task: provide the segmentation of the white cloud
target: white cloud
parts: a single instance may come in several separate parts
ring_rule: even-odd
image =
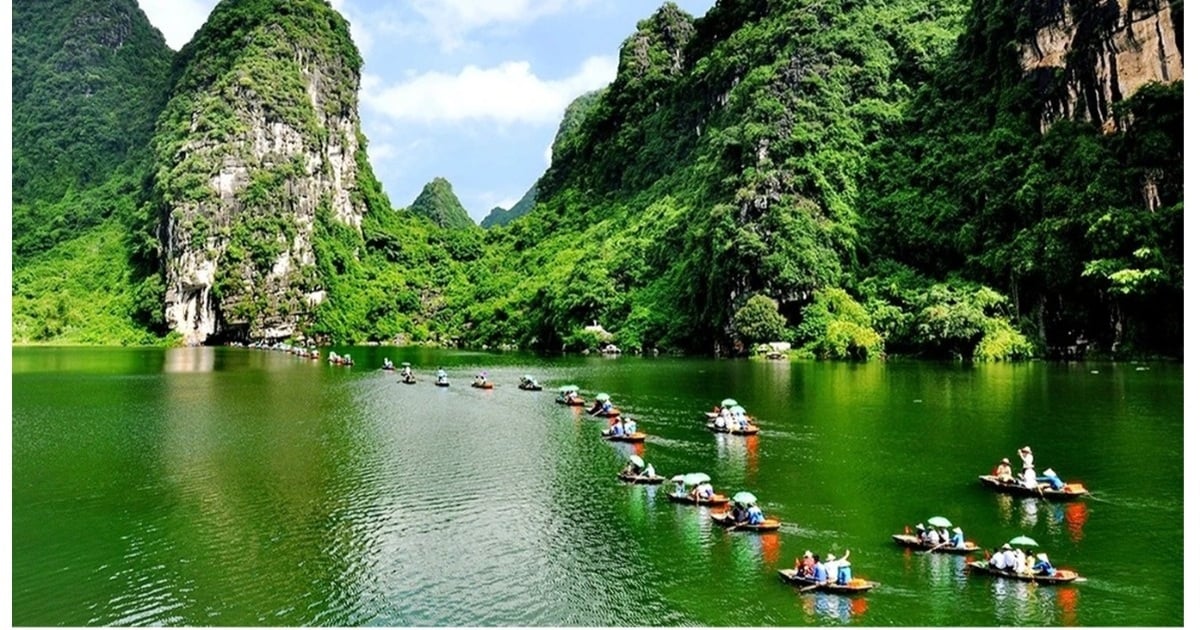
[[[192,38],[195,33],[204,23],[217,0],[138,0],[138,4],[154,26],[162,32],[168,46],[177,51]]]
[[[558,80],[545,80],[535,75],[527,61],[510,61],[491,68],[468,66],[455,75],[438,72],[427,72],[396,85],[381,88],[381,81],[369,75],[363,79],[363,102],[374,110],[399,120],[430,123],[475,120],[492,120],[502,123],[553,123],[560,120],[567,105],[580,94],[607,85],[615,77],[617,62],[613,56],[596,56],[586,59],[575,74]]]
[[[386,143],[372,144],[368,145],[368,154],[374,163],[375,160],[383,161],[395,157],[398,153],[397,149],[393,144]]]
[[[541,17],[559,12],[569,7],[578,7],[588,4],[593,0],[412,0],[412,6],[428,25],[428,31],[440,42],[442,49],[448,51],[463,45],[465,36],[472,31],[493,25],[528,23]]]

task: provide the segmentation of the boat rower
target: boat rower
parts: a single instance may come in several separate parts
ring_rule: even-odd
[[[751,505],[746,513],[748,525],[759,525],[763,523],[765,519],[764,515],[760,508],[756,505]]]
[[[1036,556],[1036,560],[1033,566],[1033,572],[1037,575],[1051,576],[1055,575],[1056,570],[1050,563],[1046,554],[1044,553],[1038,553]]]
[[[691,494],[692,498],[703,500],[712,498],[714,494],[714,491],[710,483],[705,482],[697,485],[693,490]]]
[[[1011,466],[1008,458],[1003,458],[993,471],[993,475],[998,478],[1002,482],[1009,483],[1014,482]]]

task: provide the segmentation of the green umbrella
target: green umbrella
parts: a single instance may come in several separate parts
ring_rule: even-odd
[[[532,376],[527,374],[528,375],[524,375],[524,379],[528,381],[530,381],[534,380]]]
[[[701,472],[689,473],[684,475],[682,480],[687,485],[697,485],[702,483],[706,483],[711,481],[710,477],[706,474]]]
[[[644,460],[639,456],[634,454],[629,456],[629,461],[635,465],[640,468],[645,466]]]
[[[752,505],[757,503],[757,497],[750,492],[742,491],[734,495],[732,500],[737,503],[740,503],[744,505]]]
[[[684,482],[685,476],[686,475],[681,474],[673,476],[670,480],[673,482],[679,483],[680,482]]]
[[[721,404],[722,407],[732,407],[738,404],[737,401],[731,398],[727,398],[722,401]]]
[[[401,363],[402,367],[411,367],[411,363],[409,362],[403,362]]]
[[[735,405],[730,409],[731,413],[738,414],[745,414],[746,410],[740,405]]]
[[[950,520],[944,517],[940,516],[935,516],[930,518],[927,522],[931,525],[938,527],[951,527],[952,524]]]
[[[1010,540],[1008,544],[1015,546],[1034,547],[1038,546],[1038,542],[1027,536],[1019,536]]]
[[[595,400],[602,402],[610,400],[610,396],[606,393],[600,393],[595,396]]]
[[[559,391],[564,393],[569,392],[577,392],[579,388],[575,385],[564,385],[559,388]]]

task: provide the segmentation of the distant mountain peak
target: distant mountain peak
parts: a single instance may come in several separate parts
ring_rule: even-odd
[[[439,176],[427,183],[409,208],[413,213],[428,218],[440,227],[451,229],[465,229],[475,227],[475,224],[455,194],[449,181]]]

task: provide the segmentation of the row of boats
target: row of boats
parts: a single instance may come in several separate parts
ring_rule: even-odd
[[[672,502],[708,508],[711,521],[729,531],[764,533],[780,530],[780,519],[762,514],[756,495],[745,491],[730,496],[713,491],[710,477],[702,471],[671,476],[675,488],[666,496]],[[1067,569],[1036,571],[1024,566],[1008,566],[972,541],[932,543],[906,528],[904,533],[891,535],[897,545],[924,553],[954,554],[967,556],[982,552],[986,559],[969,561],[966,565],[968,572],[1049,585],[1085,581],[1077,572]],[[848,552],[842,559],[827,558],[828,571],[813,574],[808,556],[803,563],[798,559],[795,567],[777,570],[781,579],[805,592],[813,590],[853,595],[866,592],[877,586],[878,582],[849,576]],[[993,473],[977,477],[983,487],[997,492],[1056,501],[1078,500],[1090,494],[1080,483],[1048,483],[1026,484],[1010,475]],[[590,416],[609,420],[609,428],[601,432],[601,437],[609,441],[639,443],[646,441],[646,433],[636,430],[636,422],[614,406],[609,394],[597,393],[587,411]],[[759,433],[758,422],[731,398],[703,414],[706,428],[714,432],[750,436]],[[664,484],[668,479],[658,474],[637,455],[631,455],[629,465],[616,475],[621,482],[642,485]],[[560,386],[554,402],[567,406],[586,407],[588,403],[575,385]],[[1010,553],[1013,543],[1035,548],[1036,542],[1023,535],[996,549],[995,553]],[[541,391],[544,387],[530,375],[523,375],[516,387],[529,391]],[[495,389],[486,372],[480,372],[470,386],[480,389]],[[407,362],[401,364],[401,382],[414,385],[418,380]],[[330,364],[353,365],[352,358],[330,352]],[[433,382],[439,387],[449,387],[449,381],[444,369],[439,368]],[[1018,453],[1025,460],[1027,469],[1032,465],[1032,455],[1025,446]],[[294,350],[295,354],[309,358],[320,358],[306,350]],[[932,517],[928,522],[948,526],[941,517]],[[386,360],[382,370],[393,371],[397,368]],[[1035,556],[1031,550],[1027,556],[1031,562]]]

